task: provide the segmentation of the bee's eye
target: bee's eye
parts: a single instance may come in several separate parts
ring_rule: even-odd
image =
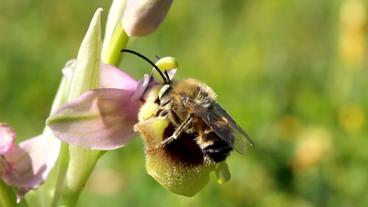
[[[168,84],[164,84],[161,88],[159,92],[158,98],[161,100],[162,98],[163,97],[170,87],[170,85]]]

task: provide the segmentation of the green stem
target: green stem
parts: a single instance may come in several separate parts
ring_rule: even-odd
[[[55,167],[56,172],[54,176],[51,178],[55,179],[53,182],[49,181],[54,185],[49,188],[51,188],[50,190],[54,192],[53,195],[54,196],[52,200],[51,206],[56,206],[60,198],[60,193],[62,185],[63,186],[65,178],[67,167],[68,169],[69,158],[68,149],[68,145],[64,143],[62,143],[60,147],[60,151],[58,160]],[[64,77],[63,77],[57,94],[54,100],[54,102],[52,106],[50,115],[54,112],[61,106],[65,103],[67,102],[68,95],[70,83],[71,82]]]
[[[16,202],[16,195],[13,189],[5,184],[4,182],[0,180],[0,202],[1,206],[6,207],[13,207],[17,205]]]
[[[65,181],[66,173],[68,168],[69,160],[69,154],[68,145],[63,143],[62,143],[60,151],[59,159],[57,165],[58,174],[57,181],[55,188],[54,198],[53,199],[51,207],[55,207],[58,205],[59,201],[61,198],[63,188]]]
[[[80,194],[92,172],[99,158],[103,153],[102,151],[94,151],[75,146],[69,146],[69,150],[71,155],[78,155],[74,156],[70,160],[66,178],[65,179],[63,190],[61,193],[61,198],[59,206],[64,207],[70,207],[75,206],[78,200]],[[67,176],[72,175],[74,176]]]
[[[128,42],[129,38],[125,32],[121,24],[118,24],[115,28],[115,29],[110,42],[109,47],[106,52],[102,54],[102,62],[113,65],[117,65],[119,62],[121,55],[121,50],[126,47],[126,46]]]

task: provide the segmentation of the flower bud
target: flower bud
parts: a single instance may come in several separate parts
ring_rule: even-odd
[[[123,26],[126,32],[130,36],[141,36],[146,35],[154,31],[158,27],[165,17],[172,3],[172,0],[128,0],[127,3],[123,18]]]

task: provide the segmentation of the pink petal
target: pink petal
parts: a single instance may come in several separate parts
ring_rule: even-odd
[[[135,80],[127,74],[122,71],[118,68],[112,65],[108,64],[102,63],[100,69],[100,87],[103,88],[114,88],[128,90],[135,90],[137,86],[137,81]],[[72,77],[76,66],[76,59],[72,59],[67,62],[62,70],[64,76],[71,80]]]
[[[2,177],[6,183],[12,186],[18,187],[23,194],[30,189],[35,188],[41,184],[46,178],[56,162],[59,154],[60,146],[60,141],[54,138],[50,131],[46,131],[45,133],[36,137],[27,140],[23,142],[21,142],[19,146],[15,145],[8,153],[4,155],[4,168]]]
[[[136,100],[140,100],[145,94],[149,89],[150,88],[157,84],[158,83],[154,81],[153,76],[147,75],[149,74],[144,74],[144,77],[140,80],[137,83],[137,88],[134,94],[133,98]]]
[[[0,123],[0,155],[2,155],[6,153],[13,147],[15,140],[15,134],[10,127],[9,127],[5,124]]]
[[[130,91],[117,89],[97,89],[85,93],[75,100],[67,104],[56,112],[48,119],[47,124],[52,130],[55,136],[65,142],[71,144],[99,150],[109,150],[121,147],[129,141],[133,134],[133,126],[137,121],[137,115],[139,106],[139,102],[133,99],[134,91]]]
[[[101,72],[100,87],[103,88],[114,88],[128,90],[135,90],[137,87],[137,81],[119,69],[109,64],[106,64],[102,63],[101,66]]]

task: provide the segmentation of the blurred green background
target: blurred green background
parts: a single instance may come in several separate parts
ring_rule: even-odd
[[[150,36],[132,39],[128,46],[154,59],[154,55],[176,57],[180,65],[177,78],[193,77],[207,83],[217,92],[219,102],[251,136],[257,145],[242,155],[234,153],[227,159],[233,178],[224,185],[217,184],[214,175],[207,187],[191,199],[179,196],[165,190],[145,172],[143,144],[139,136],[124,148],[107,153],[99,162],[79,201],[79,206],[97,207],[102,206],[270,206],[368,206],[368,147],[367,113],[368,107],[367,32],[367,16],[368,2],[361,0],[210,0],[195,1],[175,1],[167,18],[156,32]],[[69,0],[59,1],[3,0],[0,6],[0,121],[9,123],[17,132],[19,140],[33,136],[41,132],[61,76],[60,70],[66,61],[76,56],[77,51],[95,9],[103,6],[106,17],[111,1],[82,0],[78,1]],[[123,68],[138,79],[151,69],[147,64],[135,58],[125,58]]]

